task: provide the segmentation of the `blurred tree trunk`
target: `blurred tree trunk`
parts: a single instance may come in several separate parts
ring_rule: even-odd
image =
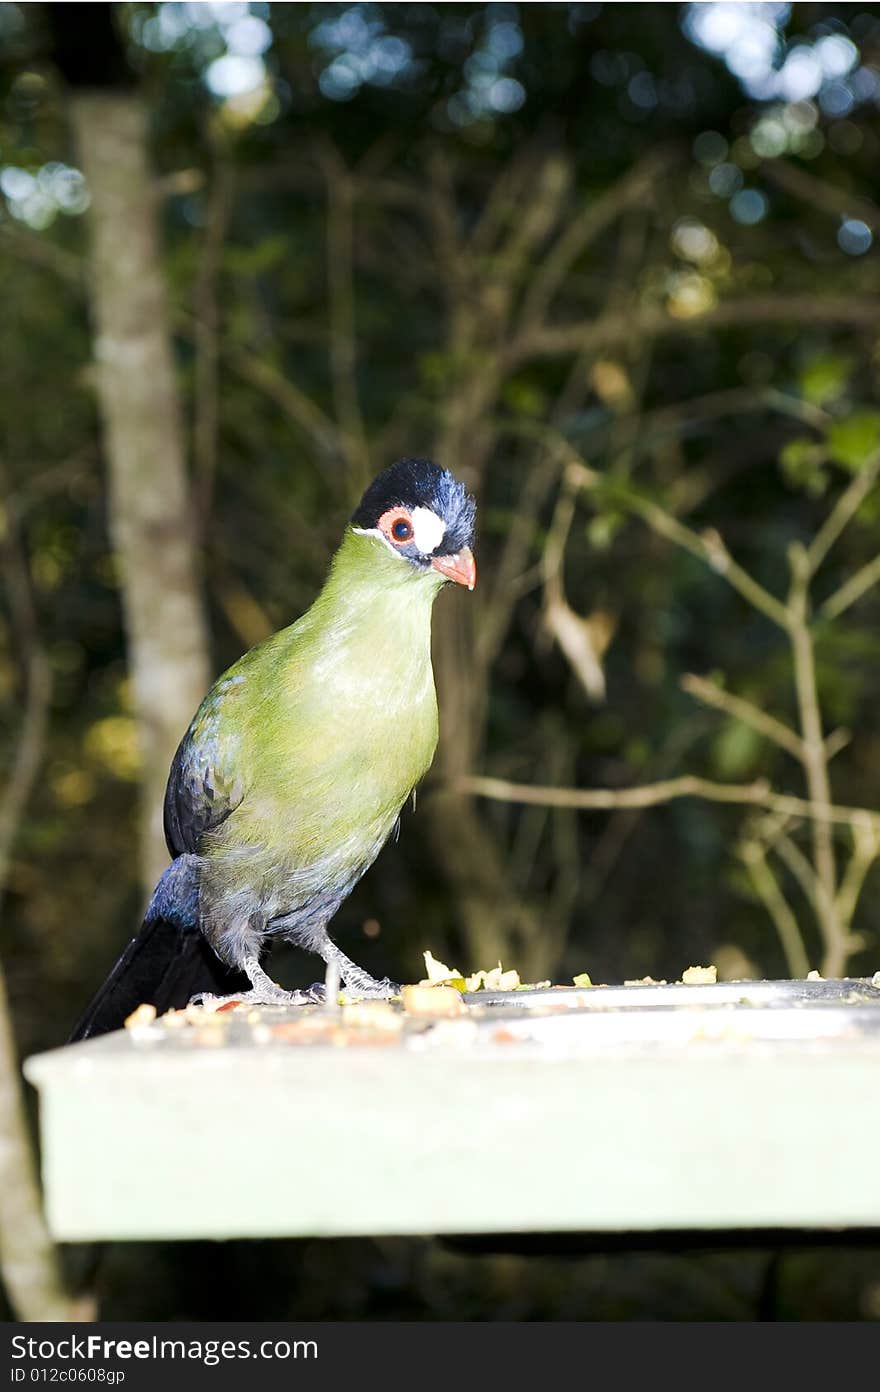
[[[80,160],[91,194],[91,273],[98,393],[105,432],[110,484],[110,518],[121,583],[134,696],[144,762],[142,784],[143,810],[142,871],[151,888],[167,862],[161,819],[165,780],[176,747],[209,683],[209,665],[206,626],[197,579],[198,570],[181,418],[174,377],[172,349],[159,256],[156,200],[147,154],[145,108],[134,93],[83,91],[72,96],[72,112]]]
[[[15,1317],[23,1321],[65,1321],[74,1317],[71,1301],[66,1293],[57,1250],[54,1246],[44,1219],[19,1078],[18,1054],[12,1028],[5,979],[0,968],[0,1125],[3,1141],[0,1151],[0,1268],[7,1297]]]
[[[73,1318],[58,1255],[44,1220],[21,1085],[18,1059],[4,969],[0,963],[0,1271],[10,1307],[17,1319],[24,1321],[66,1320]],[[0,575],[22,673],[22,719],[0,797],[0,908],[2,912],[12,858],[24,813],[38,780],[43,760],[51,691],[50,666],[39,638],[27,559],[20,541],[14,507],[7,501],[0,505],[3,521],[0,538]]]

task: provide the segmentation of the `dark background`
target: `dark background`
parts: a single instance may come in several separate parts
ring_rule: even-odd
[[[525,784],[620,789],[692,772],[717,784],[767,779],[778,792],[806,796],[805,768],[753,721],[696,699],[680,682],[694,672],[797,728],[801,718],[788,638],[701,557],[645,522],[651,508],[723,543],[765,590],[786,601],[792,545],[807,545],[861,473],[865,495],[814,581],[815,692],[823,733],[842,731],[829,771],[837,805],[872,809],[879,764],[877,590],[834,615],[819,606],[878,553],[880,498],[872,480],[880,441],[876,171],[880,160],[880,15],[869,5],[187,4],[82,6],[76,35],[43,5],[0,4],[0,418],[6,603],[0,610],[1,751],[13,770],[28,706],[27,652],[40,648],[50,676],[47,717],[26,805],[4,809],[2,953],[21,1055],[59,1044],[139,917],[147,889],[138,872],[139,712],[132,699],[118,570],[108,528],[107,462],[95,389],[87,259],[89,203],[67,115],[78,83],[126,88],[146,103],[161,204],[163,263],[189,457],[190,507],[216,671],[309,605],[363,483],[399,453],[433,453],[478,493],[478,591],[440,598],[436,657],[444,742],[415,814],[341,911],[334,926],[346,950],[376,974],[417,981],[425,948],[471,972],[502,959],[529,980],[676,978],[688,964],[715,962],[724,977],[789,975],[792,965],[753,870],[762,865],[786,903],[808,966],[863,976],[877,969],[877,877],[871,832],[843,819],[835,831],[838,882],[858,891],[852,920],[829,946],[810,821],[692,797],[639,811],[550,809],[468,796],[460,779],[486,774]],[[462,1255],[434,1243],[273,1243],[126,1246],[66,1256],[77,1278],[96,1286],[103,1318],[755,1318],[878,1318],[880,1261],[875,1252],[601,1255],[562,1259]],[[314,963],[278,954],[272,969],[288,985],[314,979]],[[569,487],[575,456],[600,476],[586,491]]]

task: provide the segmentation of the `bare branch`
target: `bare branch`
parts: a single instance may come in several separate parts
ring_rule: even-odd
[[[541,244],[558,218],[561,204],[570,184],[570,173],[567,163],[555,156],[542,161],[529,196],[516,219],[508,239],[500,248],[494,264],[494,277],[505,286],[507,305],[525,263]]]
[[[502,550],[496,566],[489,598],[485,604],[480,627],[476,637],[478,660],[487,668],[498,653],[517,598],[522,592],[516,586],[526,564],[538,514],[562,465],[558,451],[550,449],[543,452],[526,474],[509,526],[506,530]]]
[[[810,577],[814,575],[839,537],[856,514],[862,503],[875,486],[880,475],[880,452],[861,468],[839,498],[806,552]]]
[[[511,341],[505,354],[505,368],[509,371],[535,358],[564,355],[584,349],[605,350],[629,342],[635,334],[643,339],[671,335],[691,335],[728,328],[778,324],[841,324],[870,331],[875,330],[880,314],[880,300],[870,296],[780,295],[749,296],[723,302],[701,314],[686,318],[675,317],[662,307],[644,305],[626,315],[612,314],[595,319],[542,327],[530,326]]]
[[[738,387],[720,390],[658,408],[645,414],[642,419],[643,428],[652,432],[678,428],[679,424],[697,420],[703,421],[731,415],[738,417],[745,411],[769,410],[791,417],[816,430],[824,430],[833,419],[827,412],[803,400],[772,388],[759,389]]]
[[[825,756],[828,763],[851,742],[852,736],[850,731],[842,727],[838,727],[830,732],[825,741]]]
[[[783,630],[788,631],[789,619],[786,607],[767,591],[733,560],[719,534],[713,530],[700,534],[686,526],[653,501],[631,491],[618,499],[621,505],[643,519],[655,532],[678,545],[697,557],[726,579],[750,604]],[[602,475],[582,464],[573,464],[569,466],[570,476],[586,489],[596,488],[602,481]]]
[[[569,486],[564,486],[558,496],[542,554],[542,567],[545,589],[549,590],[554,598],[563,599],[562,570],[566,545],[575,513],[575,491]]]
[[[866,819],[880,830],[880,815],[863,808],[834,805],[827,807],[796,797],[775,792],[766,780],[760,779],[748,784],[725,784],[690,775],[625,789],[593,789],[561,788],[517,783],[498,778],[472,775],[456,781],[460,791],[498,801],[555,807],[569,807],[584,810],[608,810],[657,806],[681,797],[698,797],[723,803],[763,807],[794,816],[818,817],[850,826],[854,819]]]
[[[747,725],[802,762],[804,755],[803,744],[796,732],[746,699],[729,693],[716,683],[692,674],[686,674],[680,679],[682,689],[703,703],[722,711]]]
[[[247,350],[224,343],[221,347],[221,354],[238,375],[269,397],[312,441],[321,453],[339,462],[346,457],[345,441],[335,423],[310,397],[267,360]]]
[[[543,447],[528,471],[495,570],[494,581],[477,638],[478,650],[487,665],[493,660],[499,648],[516,603],[523,592],[524,571],[539,511],[572,451],[559,425],[581,404],[588,388],[588,379],[583,355],[578,355],[573,361],[552,410],[549,423],[505,418],[494,420],[491,426],[498,436],[509,434],[541,442]],[[543,573],[543,561],[535,567],[536,577]]]
[[[757,392],[758,403],[781,414],[789,416],[818,431],[823,431],[833,419],[830,413],[815,404],[772,387],[767,386]]]
[[[809,962],[796,917],[785,899],[769,866],[763,849],[758,841],[749,839],[740,844],[740,854],[756,892],[776,927],[792,977],[805,978],[809,970]]]
[[[448,162],[439,152],[435,152],[429,163],[426,205],[442,267],[451,285],[460,288],[463,284],[465,260],[461,231],[459,224],[454,183]]]
[[[817,907],[826,953],[842,953],[845,962],[844,935],[835,906],[837,887],[833,839],[830,821],[823,811],[831,805],[831,790],[816,680],[814,647],[809,625],[808,587],[810,575],[809,553],[801,545],[793,545],[788,552],[792,579],[787,611],[789,616],[789,633],[794,664],[794,676],[803,742],[803,763],[810,800],[818,810],[812,821],[813,857],[817,878],[822,887],[822,895]]]
[[[161,199],[192,194],[204,188],[206,181],[206,175],[204,170],[194,167],[188,167],[176,170],[154,178],[154,187],[157,198]]]
[[[398,180],[388,176],[366,178],[359,173],[354,173],[355,190],[358,195],[364,197],[369,196],[373,202],[393,207],[401,207],[412,213],[424,213],[425,209],[423,190],[419,185]]]
[[[671,152],[655,150],[616,183],[596,197],[575,217],[569,222],[535,274],[523,307],[522,320],[523,333],[528,333],[541,323],[573,264],[592,242],[628,208],[646,198],[659,175],[670,164]]]
[[[10,252],[18,258],[52,271],[72,286],[81,289],[85,287],[85,263],[81,257],[65,249],[41,234],[30,232],[19,226],[14,227],[7,222],[0,226],[0,249]]]
[[[537,161],[542,157],[541,152],[528,148],[512,159],[504,163],[494,178],[483,203],[483,210],[468,241],[468,248],[475,256],[484,257],[498,244],[506,227],[517,215],[528,196],[528,192],[535,177]]]
[[[823,617],[830,620],[838,617],[871,588],[880,581],[880,554],[859,570],[821,605],[820,612]]]
[[[781,188],[808,204],[812,208],[818,208],[837,218],[842,216],[859,218],[875,231],[880,229],[880,208],[868,197],[834,185],[801,167],[782,160],[767,160],[761,166],[761,173]]]
[[[863,886],[868,873],[880,854],[880,838],[877,827],[870,822],[853,819],[852,826],[854,845],[853,852],[842,880],[837,899],[837,911],[843,927],[849,931]]]
[[[194,464],[194,490],[200,522],[203,527],[211,506],[217,463],[219,401],[218,372],[218,343],[220,324],[217,284],[222,248],[226,235],[232,200],[233,168],[223,159],[217,161],[208,201],[207,221],[203,236],[194,293],[195,317],[195,411],[193,446]]]
[[[360,492],[365,485],[370,468],[369,453],[358,392],[354,278],[354,180],[335,147],[327,144],[322,147],[321,163],[324,174],[327,200],[326,260],[329,297],[331,375],[336,415],[347,443],[353,493]]]
[[[829,911],[822,884],[813,865],[785,829],[781,819],[774,817],[769,839],[769,845],[781,859],[800,886],[820,925],[823,917]]]
[[[560,492],[543,552],[542,569],[544,588],[544,622],[581,684],[589,699],[595,702],[603,702],[605,695],[605,680],[601,659],[612,629],[607,623],[604,627],[591,618],[584,618],[573,610],[566,600],[562,572],[566,544],[575,512],[575,495],[569,486]]]

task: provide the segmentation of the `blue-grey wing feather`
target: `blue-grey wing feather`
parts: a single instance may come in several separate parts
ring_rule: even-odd
[[[222,707],[230,687],[239,683],[221,679],[205,699],[177,751],[172,762],[164,802],[164,827],[166,843],[172,856],[199,852],[204,835],[216,829],[240,804],[243,794],[238,781],[226,771],[229,762],[228,735],[224,737],[221,727]]]

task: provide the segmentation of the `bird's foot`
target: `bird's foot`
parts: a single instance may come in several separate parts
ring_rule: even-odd
[[[277,1006],[298,1006],[318,1003],[323,997],[313,989],[292,991],[286,990],[273,981],[260,966],[257,958],[247,958],[242,966],[251,983],[251,989],[240,993],[226,996],[216,996],[209,993],[200,993],[191,998],[190,1004],[197,1004],[213,1012],[239,1004],[250,1007],[266,1005]]]
[[[314,982],[309,987],[297,993],[308,998],[308,1003],[313,1004],[324,1004],[327,999],[327,991],[324,982]]]
[[[387,978],[377,979],[351,961],[339,948],[328,939],[323,946],[316,948],[324,958],[329,970],[334,967],[338,970],[342,986],[347,994],[368,999],[391,999],[401,994],[401,986]]]
[[[387,1000],[400,995],[402,987],[388,978],[377,979],[357,968],[355,973],[350,972],[343,974],[344,987],[347,994],[369,999]]]
[[[387,978],[378,980],[365,973],[357,983],[350,979],[342,983],[342,988],[346,996],[357,997],[361,999],[391,999],[401,994],[401,986]],[[327,1003],[327,989],[324,983],[315,982],[304,991],[296,993],[306,998],[308,1003]]]
[[[323,987],[289,991],[279,987],[268,989],[261,985],[248,990],[224,996],[219,996],[204,992],[196,994],[190,999],[189,1004],[200,1006],[213,1012],[239,1005],[248,1007],[271,1006],[299,1006],[320,1003],[323,999]]]
[[[357,965],[328,940],[323,950],[319,948],[329,970],[336,968],[343,988],[347,994],[368,999],[390,999],[400,995],[402,987],[388,978],[376,979]]]

